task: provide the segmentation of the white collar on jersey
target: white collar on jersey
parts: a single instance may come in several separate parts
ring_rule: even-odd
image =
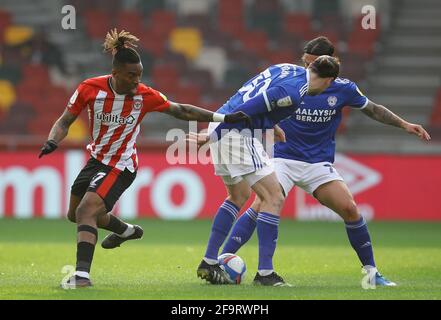
[[[306,75],[307,85],[307,89],[306,94],[308,93],[310,84],[310,71],[307,67],[306,70]]]

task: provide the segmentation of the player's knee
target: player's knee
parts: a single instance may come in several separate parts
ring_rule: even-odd
[[[251,194],[251,193],[248,189],[247,191],[243,191],[239,193],[230,194],[227,199],[237,205],[238,207],[242,207],[248,200]]]
[[[96,218],[98,215],[99,210],[94,206],[88,203],[81,203],[77,208],[75,214],[75,220],[76,222],[80,222],[85,219],[92,218]]]
[[[256,212],[259,212],[260,210],[261,204],[261,200],[256,196],[251,206]]]
[[[93,196],[89,196],[91,197],[86,197],[82,199],[76,210],[75,215],[77,223],[81,223],[82,220],[91,218],[96,219],[99,215],[104,214],[107,212],[105,204],[100,198]]]
[[[343,206],[341,212],[342,210],[343,219],[346,221],[355,221],[359,220],[360,216],[357,206],[354,200],[350,200],[352,201],[347,201]]]
[[[261,200],[261,204],[264,205],[269,206],[273,208],[277,211],[280,211],[282,207],[284,202],[284,198],[283,194],[281,190],[273,190],[273,191],[266,193]]]
[[[85,217],[87,216],[90,211],[89,209],[88,211],[88,206],[86,205],[82,205],[80,204],[77,208],[75,212],[75,219],[76,221],[80,220]]]
[[[272,197],[273,199],[273,205],[277,207],[278,210],[281,210],[282,207],[284,202],[284,197],[282,192],[280,191],[274,193]]]

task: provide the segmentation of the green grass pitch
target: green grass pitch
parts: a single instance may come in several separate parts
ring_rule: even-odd
[[[374,247],[377,265],[385,276],[398,283],[399,287],[364,290],[361,286],[362,275],[358,259],[348,242],[343,223],[282,221],[279,231],[278,247],[274,258],[275,268],[293,287],[272,288],[253,286],[252,282],[257,266],[257,240],[256,235],[237,253],[247,262],[248,274],[243,284],[236,286],[215,286],[207,284],[196,277],[196,269],[203,255],[211,224],[209,220],[185,221],[166,221],[146,219],[132,222],[141,225],[145,231],[143,240],[126,242],[121,248],[106,251],[97,244],[91,274],[95,287],[83,289],[67,290],[60,289],[60,282],[65,275],[61,272],[63,265],[75,265],[75,225],[63,220],[25,220],[3,219],[0,223],[0,299],[166,299],[177,300],[300,299],[441,299],[441,223],[401,222],[371,222],[369,226]],[[107,233],[100,229],[99,242]]]

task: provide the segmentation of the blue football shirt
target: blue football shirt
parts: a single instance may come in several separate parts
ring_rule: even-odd
[[[316,96],[305,96],[300,103],[293,116],[279,123],[279,126],[285,131],[286,139],[286,143],[276,143],[274,147],[274,157],[301,161],[309,163],[314,163],[327,161],[333,163],[335,154],[335,137],[337,129],[341,121],[343,107],[348,106],[360,109],[364,108],[367,104],[368,100],[358,88],[356,84],[347,79],[337,78],[325,91]]]
[[[252,129],[269,129],[282,120],[294,114],[302,99],[307,92],[309,79],[309,70],[293,64],[277,64],[270,67],[245,83],[217,112],[225,114],[239,111],[243,111],[252,118]],[[218,135],[223,129],[234,129],[241,130],[247,128],[246,123],[240,123],[230,124],[222,123],[215,129]]]

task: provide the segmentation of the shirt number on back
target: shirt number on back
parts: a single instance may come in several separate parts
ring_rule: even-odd
[[[348,84],[349,82],[349,80],[348,79],[336,78],[334,81],[337,83],[344,84]]]
[[[243,98],[243,102],[245,102],[264,92],[269,86],[272,80],[270,71],[267,69],[258,75],[252,82],[247,85],[242,87],[239,91],[240,93],[244,93]]]

